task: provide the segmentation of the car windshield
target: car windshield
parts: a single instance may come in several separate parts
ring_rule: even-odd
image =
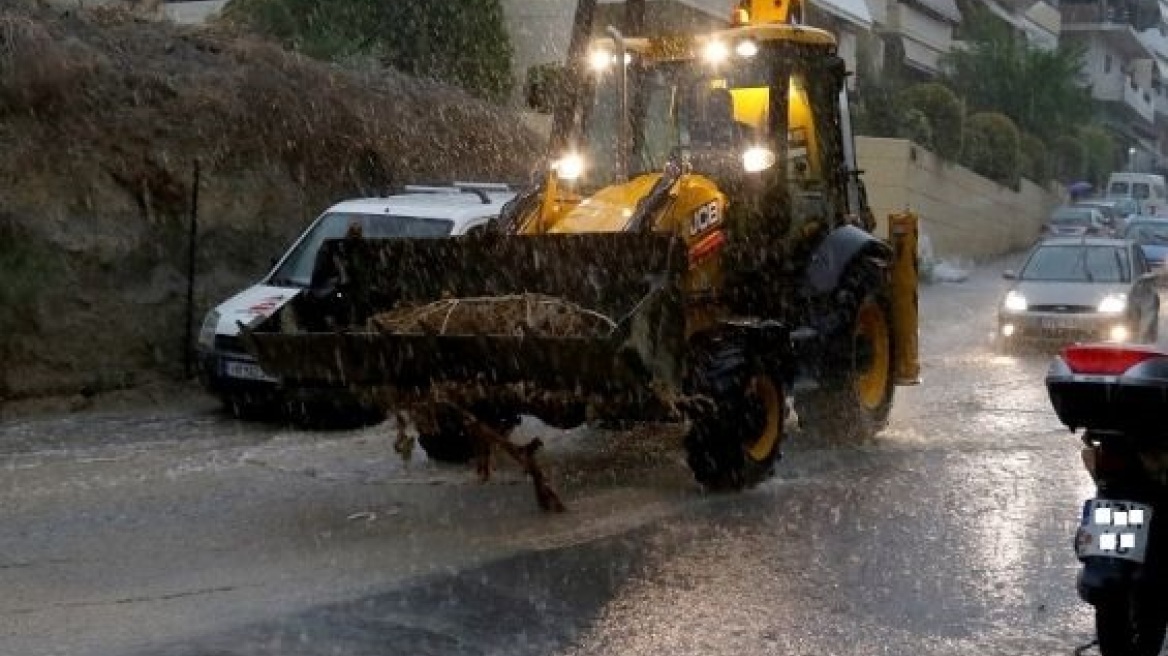
[[[450,235],[454,225],[451,220],[382,214],[332,212],[321,217],[287,257],[269,280],[270,284],[282,286],[306,286],[310,283],[317,252],[324,240],[342,238],[352,224],[359,225],[363,236],[369,238],[435,238]]]
[[[1048,245],[1040,247],[1031,255],[1020,275],[1021,280],[1060,282],[1088,282],[1113,283],[1130,281],[1130,267],[1126,250],[1122,246],[1069,244],[1071,245]]]
[[[1142,245],[1168,245],[1168,222],[1153,222],[1146,221],[1142,222],[1135,222],[1129,225],[1124,234],[1124,238],[1132,240]]]
[[[1078,225],[1085,226],[1090,225],[1092,213],[1090,209],[1070,208],[1063,208],[1055,211],[1051,218],[1051,222],[1057,225]]]

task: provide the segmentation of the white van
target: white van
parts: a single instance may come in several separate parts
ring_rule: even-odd
[[[270,316],[309,285],[317,253],[324,240],[343,237],[351,224],[358,223],[365,238],[437,238],[469,234],[484,228],[516,194],[507,185],[484,183],[456,183],[448,187],[407,186],[403,193],[387,197],[350,200],[331,206],[310,225],[261,280],[208,311],[199,333],[197,347],[200,379],[204,387],[239,416],[281,402],[306,400],[285,398],[289,391],[280,389],[277,379],[265,373],[241,344],[237,322],[247,324],[255,319]],[[310,394],[321,391],[298,390]]]
[[[1110,175],[1107,190],[1107,196],[1113,198],[1132,198],[1140,203],[1142,214],[1147,215],[1168,214],[1168,187],[1163,176],[1154,174],[1127,172],[1115,172]]]

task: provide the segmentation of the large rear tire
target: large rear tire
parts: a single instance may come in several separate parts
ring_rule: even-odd
[[[690,429],[685,438],[687,461],[697,481],[709,490],[740,490],[753,487],[773,475],[775,463],[780,457],[784,426],[785,401],[782,383],[751,359],[744,346],[726,341],[696,354],[692,385],[694,394],[705,396],[709,402],[692,412]]]
[[[1096,604],[1096,631],[1101,656],[1156,656],[1161,653],[1168,622],[1168,610],[1161,608],[1162,600],[1145,598],[1142,602],[1133,594],[1112,596]]]
[[[892,320],[890,290],[884,266],[869,257],[859,257],[846,271],[833,297],[833,305],[840,320],[832,333],[825,336],[826,346],[818,389],[800,393],[795,401],[802,425],[827,442],[855,443],[868,441],[887,425],[894,394]]]
[[[482,448],[477,439],[466,430],[463,418],[459,412],[452,408],[441,406],[436,412],[436,432],[419,432],[418,443],[426,453],[428,458],[437,462],[453,464],[463,464],[469,462]],[[502,412],[490,412],[479,409],[474,411],[475,416],[492,428],[505,434],[520,423],[520,417],[512,413]]]

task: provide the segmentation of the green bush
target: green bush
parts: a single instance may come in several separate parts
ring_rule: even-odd
[[[1021,138],[1022,175],[1030,180],[1039,184],[1043,184],[1051,178],[1049,155],[1046,147],[1042,140],[1031,134],[1023,134]]]
[[[1102,127],[1095,125],[1089,125],[1080,128],[1077,135],[1084,148],[1084,179],[1093,182],[1099,189],[1105,184],[1110,172],[1121,167],[1122,161],[1120,154],[1120,149],[1110,134]]]
[[[568,71],[563,65],[556,63],[547,63],[533,66],[528,69],[525,87],[525,99],[528,107],[543,113],[551,113],[556,103],[556,99],[566,92],[568,85]]]
[[[894,90],[895,84],[868,76],[862,77],[858,90],[855,106],[853,130],[859,135],[890,138],[901,136],[903,120],[902,112],[898,104],[898,97]]]
[[[930,149],[934,149],[935,134],[926,113],[914,108],[905,111],[901,118],[898,134],[901,138],[907,139]]]
[[[900,95],[899,104],[906,109],[906,115],[914,110],[924,115],[930,127],[931,140],[927,143],[922,143],[947,160],[954,160],[959,156],[962,144],[963,112],[961,101],[950,89],[940,83],[925,83],[906,88]]]
[[[222,11],[221,20],[278,40],[287,47],[319,59],[338,61],[374,56],[387,65],[415,76],[435,79],[460,86],[477,95],[496,100],[506,98],[513,86],[511,75],[512,48],[505,28],[500,0],[460,0],[456,2],[357,0],[231,0]]]
[[[1087,176],[1087,152],[1083,143],[1073,135],[1065,134],[1056,137],[1050,145],[1051,159],[1054,177],[1059,180],[1067,183],[1085,180]]]
[[[981,112],[968,117],[965,126],[965,139],[962,155],[962,163],[979,174],[1016,189],[1020,183],[1021,171],[1020,136],[1017,127],[1006,115],[992,112]]]

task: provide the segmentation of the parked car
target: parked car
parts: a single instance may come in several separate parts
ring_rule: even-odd
[[[1166,272],[1165,266],[1168,261],[1168,218],[1140,217],[1128,223],[1123,236],[1137,243],[1140,247],[1152,271],[1158,273],[1162,283]]]
[[[277,404],[293,405],[301,409],[335,407],[350,408],[355,401],[343,395],[343,389],[287,389],[259,366],[240,342],[238,322],[246,324],[266,318],[292,299],[310,284],[317,253],[325,239],[343,238],[349,230],[357,230],[367,238],[422,237],[440,238],[469,234],[485,228],[515,194],[504,185],[457,183],[448,187],[406,187],[403,193],[387,197],[350,200],[331,206],[310,225],[260,281],[220,304],[208,312],[200,330],[197,344],[200,378],[205,388],[239,416]]]
[[[1113,198],[1104,198],[1086,199],[1075,202],[1072,207],[1081,207],[1094,208],[1101,211],[1109,226],[1117,236],[1122,234],[1128,222],[1140,216],[1141,212],[1140,204],[1135,199],[1127,198],[1111,197]]]
[[[1141,214],[1154,215],[1168,211],[1168,187],[1163,176],[1156,174],[1129,172],[1114,172],[1109,177],[1107,192],[1107,197],[1123,197],[1132,198],[1140,204]]]
[[[1082,340],[1154,342],[1158,334],[1159,298],[1154,285],[1154,276],[1141,249],[1134,241],[1108,238],[1081,237],[1077,238],[1054,238],[1041,242],[1032,248],[1019,272],[1005,271],[1005,278],[1012,281],[999,306],[999,337],[1007,344],[1032,341],[1062,344]]]
[[[1063,206],[1058,208],[1053,211],[1048,221],[1042,228],[1041,238],[1065,236],[1113,236],[1102,212],[1098,208],[1087,207]]]

